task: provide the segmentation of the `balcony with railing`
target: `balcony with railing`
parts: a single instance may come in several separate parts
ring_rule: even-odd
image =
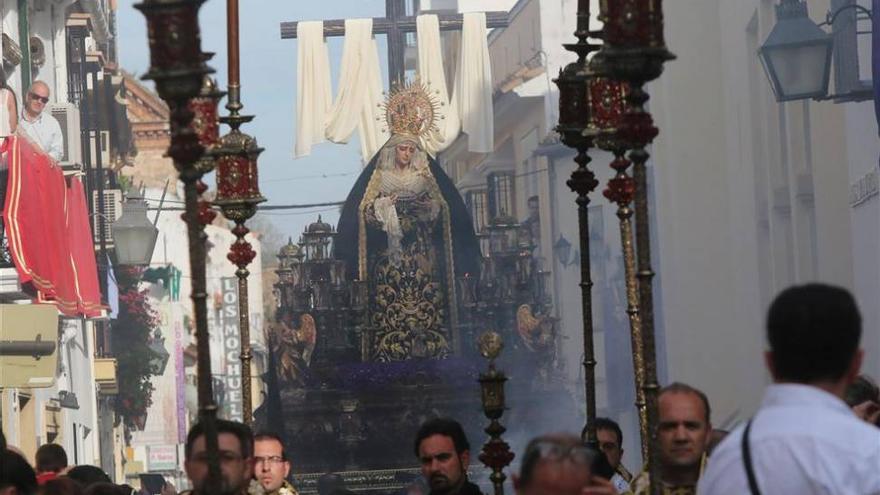
[[[3,205],[3,239],[0,257],[0,302],[25,299],[55,304],[63,315],[74,317],[99,317],[102,309],[94,249],[84,188],[77,176],[66,176],[61,166],[25,137],[11,136],[4,145],[8,167],[8,177],[5,185],[6,199]]]

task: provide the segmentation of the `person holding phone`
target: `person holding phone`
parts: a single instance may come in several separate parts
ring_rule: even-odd
[[[161,474],[155,473],[143,473],[139,475],[141,483],[142,491],[143,495],[164,495],[167,483],[165,479]]]

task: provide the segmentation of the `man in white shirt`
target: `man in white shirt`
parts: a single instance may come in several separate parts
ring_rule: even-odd
[[[771,305],[767,319],[767,333],[770,349],[765,354],[765,362],[774,380],[767,390],[759,410],[750,422],[737,428],[717,448],[710,459],[707,471],[699,484],[699,493],[703,495],[727,495],[731,494],[800,495],[822,494],[859,495],[880,494],[880,429],[856,416],[842,399],[847,386],[858,376],[864,352],[860,349],[861,318],[854,299],[845,289],[820,284],[811,284],[789,288],[782,292]]]
[[[50,90],[47,84],[41,81],[34,81],[25,96],[25,102],[20,122],[20,127],[32,141],[41,147],[44,152],[57,161],[61,159],[64,151],[62,130],[57,120],[49,113],[44,112],[46,106],[49,101]]]

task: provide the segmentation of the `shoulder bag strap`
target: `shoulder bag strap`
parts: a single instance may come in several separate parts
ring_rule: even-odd
[[[743,460],[746,472],[751,495],[761,495],[761,492],[758,486],[753,466],[749,441],[749,435],[751,426],[754,418],[747,423],[743,434],[741,446]]]

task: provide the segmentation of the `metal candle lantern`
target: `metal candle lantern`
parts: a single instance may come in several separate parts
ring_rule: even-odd
[[[199,94],[205,75],[211,71],[206,65],[201,49],[198,13],[204,0],[147,0],[134,6],[146,16],[151,57],[151,67],[144,77],[155,81],[158,95],[169,104],[170,111],[171,145],[168,151],[184,185],[185,209],[192,280],[192,290],[198,358],[198,397],[200,422],[204,424],[209,471],[204,489],[205,493],[218,493],[222,492],[216,425],[216,407],[213,396],[209,339],[207,319],[205,268],[206,262],[204,230],[198,216],[198,199],[197,184],[203,173],[195,164],[205,150],[192,126],[193,115],[188,106],[189,101]]]
[[[514,457],[508,444],[502,440],[501,435],[507,430],[498,421],[503,414],[505,407],[504,385],[508,378],[503,373],[495,368],[495,360],[500,354],[503,348],[503,342],[499,334],[490,331],[483,334],[479,340],[479,348],[481,355],[489,360],[488,372],[480,374],[479,381],[481,388],[481,398],[485,416],[490,420],[489,426],[484,430],[490,437],[479,456],[480,461],[493,471],[490,477],[494,487],[494,495],[503,495],[503,483],[506,477],[502,470],[511,463]]]
[[[213,171],[215,167],[215,151],[220,142],[219,133],[219,102],[226,93],[218,90],[216,81],[206,75],[203,79],[203,84],[198,96],[189,101],[189,108],[194,114],[192,125],[194,130],[198,136],[199,143],[204,147],[205,151],[201,158],[196,162],[196,167],[201,170],[203,174]],[[212,207],[210,201],[199,199],[199,219],[205,225],[212,224],[217,214]],[[208,186],[200,178],[197,184],[197,190],[200,196],[207,192]],[[213,53],[205,53],[203,58],[207,61],[213,57]]]
[[[493,219],[487,228],[490,242],[490,254],[497,255],[507,254],[516,251],[518,246],[518,233],[520,229],[520,224],[515,218],[508,216],[502,216]]]
[[[649,458],[650,430],[645,403],[644,386],[644,355],[642,345],[642,328],[639,307],[632,219],[633,211],[630,205],[634,198],[636,187],[634,179],[627,174],[631,162],[625,158],[626,144],[619,134],[625,111],[625,98],[629,88],[626,83],[601,77],[591,80],[589,91],[589,99],[593,121],[592,125],[596,128],[596,143],[599,148],[613,153],[614,159],[610,165],[617,173],[609,181],[603,193],[608,200],[618,205],[617,213],[623,254],[627,303],[627,312],[630,325],[636,394],[636,406],[638,411],[641,436],[641,448],[643,459]]]
[[[665,52],[665,45],[663,33],[662,6],[662,0],[601,0],[599,18],[604,24],[602,37],[607,46],[629,49],[642,50],[646,48],[657,48]]]
[[[652,282],[654,274],[651,264],[646,163],[649,157],[645,149],[659,133],[650,115],[644,108],[649,97],[643,88],[646,83],[660,76],[664,63],[675,58],[666,48],[663,36],[662,0],[618,1],[602,0],[600,18],[605,24],[603,35],[605,43],[594,59],[596,70],[599,74],[629,84],[629,91],[625,98],[626,110],[621,122],[618,135],[623,147],[631,150],[629,157],[633,164],[636,246],[639,314],[641,325],[641,347],[643,354],[643,366],[635,372],[643,374],[643,390],[649,435],[647,465],[650,476],[652,493],[660,493],[658,454],[655,444],[658,413],[658,391],[654,323]]]
[[[244,223],[256,213],[257,204],[266,201],[259,191],[257,168],[257,158],[262,149],[258,147],[255,139],[239,131],[240,122],[232,123],[233,129],[221,138],[217,153],[217,191],[214,204],[220,207],[225,217],[236,224],[232,231],[236,238],[227,257],[237,268],[239,300],[239,325],[241,345],[240,358],[242,365],[242,411],[243,421],[249,425],[252,421],[251,376],[251,363],[252,357],[250,343],[249,304],[247,279],[250,273],[247,267],[257,255],[252,246],[245,238],[249,231]]]
[[[217,194],[214,203],[221,208],[224,216],[236,224],[232,231],[236,238],[227,257],[237,267],[236,274],[238,279],[240,339],[241,343],[240,359],[242,364],[242,417],[246,424],[252,424],[251,374],[250,369],[252,357],[250,343],[249,304],[247,279],[249,275],[247,268],[257,254],[244,237],[250,232],[244,223],[255,215],[258,204],[265,201],[259,190],[257,170],[257,159],[263,149],[258,146],[255,138],[240,131],[241,124],[252,121],[253,117],[240,115],[242,107],[240,99],[239,13],[238,0],[227,0],[227,30],[229,98],[226,107],[231,114],[219,120],[231,127],[230,132],[222,137],[216,151],[217,177]]]
[[[302,236],[305,259],[309,261],[314,261],[329,260],[330,248],[333,239],[336,235],[331,225],[323,221],[319,214],[317,222],[308,226]]]
[[[218,89],[217,83],[210,76],[205,75],[198,95],[189,101],[189,108],[193,113],[192,127],[198,138],[200,144],[207,150],[198,161],[197,166],[205,173],[213,171],[215,158],[212,152],[220,143],[219,124],[219,101],[227,94]],[[207,63],[213,57],[214,53],[204,53],[203,57]]]
[[[591,160],[587,152],[593,145],[593,138],[589,132],[590,116],[587,93],[588,82],[594,76],[586,58],[589,54],[599,49],[599,45],[588,43],[590,10],[589,0],[579,0],[578,4],[576,37],[577,43],[565,45],[566,49],[577,54],[578,59],[564,68],[555,81],[560,91],[560,115],[557,129],[564,144],[575,149],[577,154],[574,160],[578,164],[567,184],[577,195],[581,275],[584,354],[587,440],[593,447],[598,445],[595,427],[596,409],[595,351],[594,353],[592,310],[589,235],[589,195],[598,184],[594,174],[588,167]]]

